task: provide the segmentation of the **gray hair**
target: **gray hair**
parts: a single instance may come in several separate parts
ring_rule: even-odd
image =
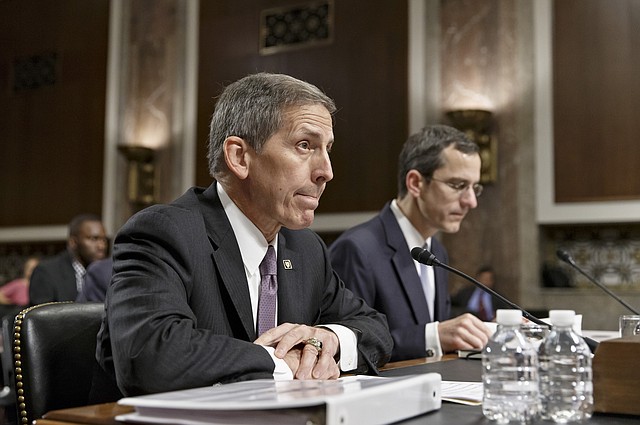
[[[227,86],[219,97],[211,119],[208,151],[209,171],[212,177],[227,170],[223,150],[224,141],[230,136],[236,136],[242,138],[254,149],[259,152],[266,141],[284,125],[283,114],[290,107],[320,104],[326,108],[333,118],[336,108],[334,101],[313,85],[284,74],[257,73],[245,77]]]
[[[444,125],[434,125],[424,127],[423,129],[411,135],[404,144],[398,160],[398,197],[402,199],[407,193],[406,180],[406,176],[409,171],[413,169],[418,170],[425,178],[431,178],[436,170],[444,165],[444,161],[441,154],[444,149],[453,144],[456,150],[466,154],[478,153],[479,149],[478,145],[472,141],[462,132],[452,127]]]

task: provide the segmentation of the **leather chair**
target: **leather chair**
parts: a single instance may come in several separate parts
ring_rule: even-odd
[[[95,359],[96,337],[100,328],[104,307],[102,303],[87,303],[57,302],[42,304],[27,308],[17,315],[14,322],[13,349],[18,423],[30,423],[51,410],[75,407],[102,402],[117,401],[121,396],[113,380],[106,380],[106,376]],[[101,388],[96,391],[96,382],[100,382]]]
[[[7,315],[2,317],[2,342],[3,348],[0,360],[2,367],[2,388],[0,391],[0,406],[9,406],[15,404],[14,380],[12,362],[13,364],[12,342],[13,324],[15,316]]]
[[[13,367],[13,354],[12,350],[13,338],[13,327],[15,315],[8,314],[2,317],[2,340],[3,350],[0,359],[2,366],[2,390],[0,390],[0,407],[3,411],[1,419],[5,422],[0,422],[6,425],[14,425],[17,423],[16,416],[16,404],[15,383]]]

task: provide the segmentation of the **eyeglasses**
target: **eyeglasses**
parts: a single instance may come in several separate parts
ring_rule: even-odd
[[[483,185],[477,183],[473,184],[467,181],[450,181],[440,180],[432,177],[428,177],[427,179],[445,184],[460,194],[464,193],[467,189],[472,188],[474,194],[477,198],[482,194],[483,190]]]

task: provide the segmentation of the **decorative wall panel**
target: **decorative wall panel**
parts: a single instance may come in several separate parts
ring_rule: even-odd
[[[542,232],[543,238],[543,259],[545,264],[560,267],[570,278],[571,285],[580,288],[591,288],[595,287],[587,278],[569,266],[562,263],[555,258],[557,249],[564,250],[571,254],[577,265],[603,285],[618,290],[640,290],[640,225],[636,224],[627,225],[593,226],[573,226],[545,227]]]
[[[260,53],[264,55],[289,50],[329,44],[333,41],[333,15],[334,9],[331,0],[304,4],[298,6],[277,8],[264,10],[261,14],[260,26]]]

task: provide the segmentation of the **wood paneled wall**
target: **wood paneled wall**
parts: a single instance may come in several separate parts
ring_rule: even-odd
[[[203,186],[211,184],[206,161],[207,126],[214,106],[215,97],[220,93],[223,86],[247,74],[261,71],[286,73],[317,85],[336,101],[339,110],[336,117],[335,136],[336,140],[331,157],[335,176],[324,193],[318,212],[338,212],[377,210],[396,193],[397,156],[407,136],[408,119],[407,82],[407,2],[379,0],[355,1],[334,1],[335,19],[333,43],[326,46],[311,47],[264,56],[259,55],[259,19],[261,10],[274,7],[305,4],[299,1],[226,0],[211,2],[201,2],[200,25],[200,54],[198,116],[197,184]]]
[[[0,226],[65,224],[77,211],[101,212],[102,200],[105,99],[109,1],[66,0],[62,2],[25,0],[0,2],[0,203]],[[396,192],[396,157],[407,134],[407,1],[334,1],[335,15],[333,44],[262,56],[258,52],[260,10],[301,3],[297,0],[201,1],[198,109],[197,185],[209,185],[206,157],[207,124],[221,86],[253,71],[286,72],[322,87],[339,105],[333,161],[335,177],[323,197],[319,212],[375,211]],[[640,15],[640,4],[633,0],[565,0],[554,2],[556,36],[554,44],[555,163],[557,201],[627,199],[640,197],[640,179],[632,177],[640,167],[636,138],[640,131],[640,120],[634,118],[640,107],[640,82],[636,75],[640,65],[640,33],[633,30]],[[30,66],[38,67],[44,62],[49,64],[47,81],[33,84],[19,76]]]
[[[640,37],[640,3],[636,0],[563,0],[554,2],[553,66],[554,70],[553,92],[554,112],[555,186],[556,202],[601,201],[640,199],[640,149],[639,145],[640,123],[638,116],[640,109]]]
[[[106,74],[109,0],[68,0],[62,1],[24,0],[0,2],[0,206],[0,226],[6,226],[66,224],[76,214],[82,212],[100,213],[102,206],[103,163]]]

